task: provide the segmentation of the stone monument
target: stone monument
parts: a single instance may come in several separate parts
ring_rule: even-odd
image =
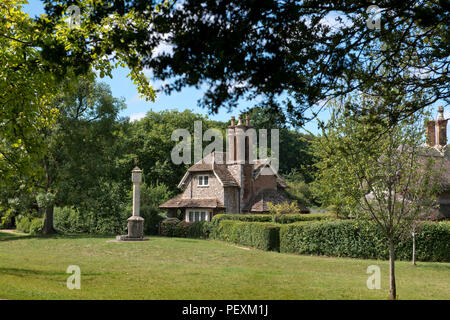
[[[128,235],[117,236],[117,240],[126,241],[139,241],[146,240],[143,233],[144,219],[140,215],[140,185],[142,181],[142,170],[136,166],[132,171],[133,195],[133,203],[132,216],[127,219],[128,223]]]

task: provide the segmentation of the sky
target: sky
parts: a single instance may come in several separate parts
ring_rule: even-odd
[[[203,95],[203,90],[189,87],[179,92],[175,92],[170,95],[158,94],[154,102],[148,101],[140,98],[136,87],[128,76],[129,71],[127,68],[118,68],[112,71],[112,78],[106,77],[97,80],[107,83],[110,87],[112,92],[115,97],[124,97],[127,107],[121,112],[120,116],[129,117],[131,121],[140,119],[150,110],[159,111],[175,109],[180,111],[189,109],[196,113],[207,115],[210,119],[220,121],[228,121],[233,114],[237,118],[238,114],[253,106],[252,101],[240,100],[237,109],[233,109],[232,113],[228,113],[225,108],[220,109],[218,114],[210,115],[207,110],[197,106],[197,102]],[[44,13],[42,2],[41,0],[27,0],[30,2],[22,9],[31,16],[38,16]],[[312,120],[305,124],[299,131],[307,131],[316,134],[318,133],[317,120]],[[318,115],[318,119],[325,121],[329,118],[329,111],[325,109]],[[446,118],[450,117],[450,110],[446,110]],[[154,87],[158,89],[158,83],[154,83]],[[307,112],[306,116],[311,116]]]

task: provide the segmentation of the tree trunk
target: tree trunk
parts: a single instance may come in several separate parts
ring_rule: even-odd
[[[394,244],[392,240],[390,240],[389,243],[389,256],[390,276],[390,280],[389,299],[392,300],[396,300],[397,296],[396,291],[395,270],[395,249]]]
[[[57,233],[53,227],[53,217],[54,207],[55,206],[51,205],[46,208],[44,221],[43,228],[43,234],[46,235]]]
[[[412,233],[412,263],[415,267],[416,266],[415,251],[415,229]]]

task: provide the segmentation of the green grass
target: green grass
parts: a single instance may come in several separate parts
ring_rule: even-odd
[[[388,261],[363,260],[294,255],[243,249],[224,242],[217,241],[174,238],[151,237],[149,242],[107,242],[108,237],[78,236],[30,237],[0,233],[0,298],[7,299],[386,299],[388,288]],[[407,262],[397,262],[398,295],[400,299],[450,299],[450,263],[421,263],[416,268]],[[366,268],[373,264],[380,266],[382,275],[381,290],[368,290],[366,286]],[[65,272],[69,265],[78,265],[82,269],[81,290],[70,290],[65,287],[68,276]]]

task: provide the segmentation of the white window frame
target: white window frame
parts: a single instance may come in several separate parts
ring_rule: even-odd
[[[210,210],[202,208],[193,208],[191,209],[187,209],[185,215],[185,222],[189,222],[206,221],[210,221],[212,216],[212,212]],[[205,220],[202,220],[202,213],[204,213]]]
[[[209,175],[199,175],[197,178],[197,185],[200,187],[207,187],[209,186],[209,182],[210,178]],[[205,184],[204,185],[205,177],[207,178],[207,183]]]

